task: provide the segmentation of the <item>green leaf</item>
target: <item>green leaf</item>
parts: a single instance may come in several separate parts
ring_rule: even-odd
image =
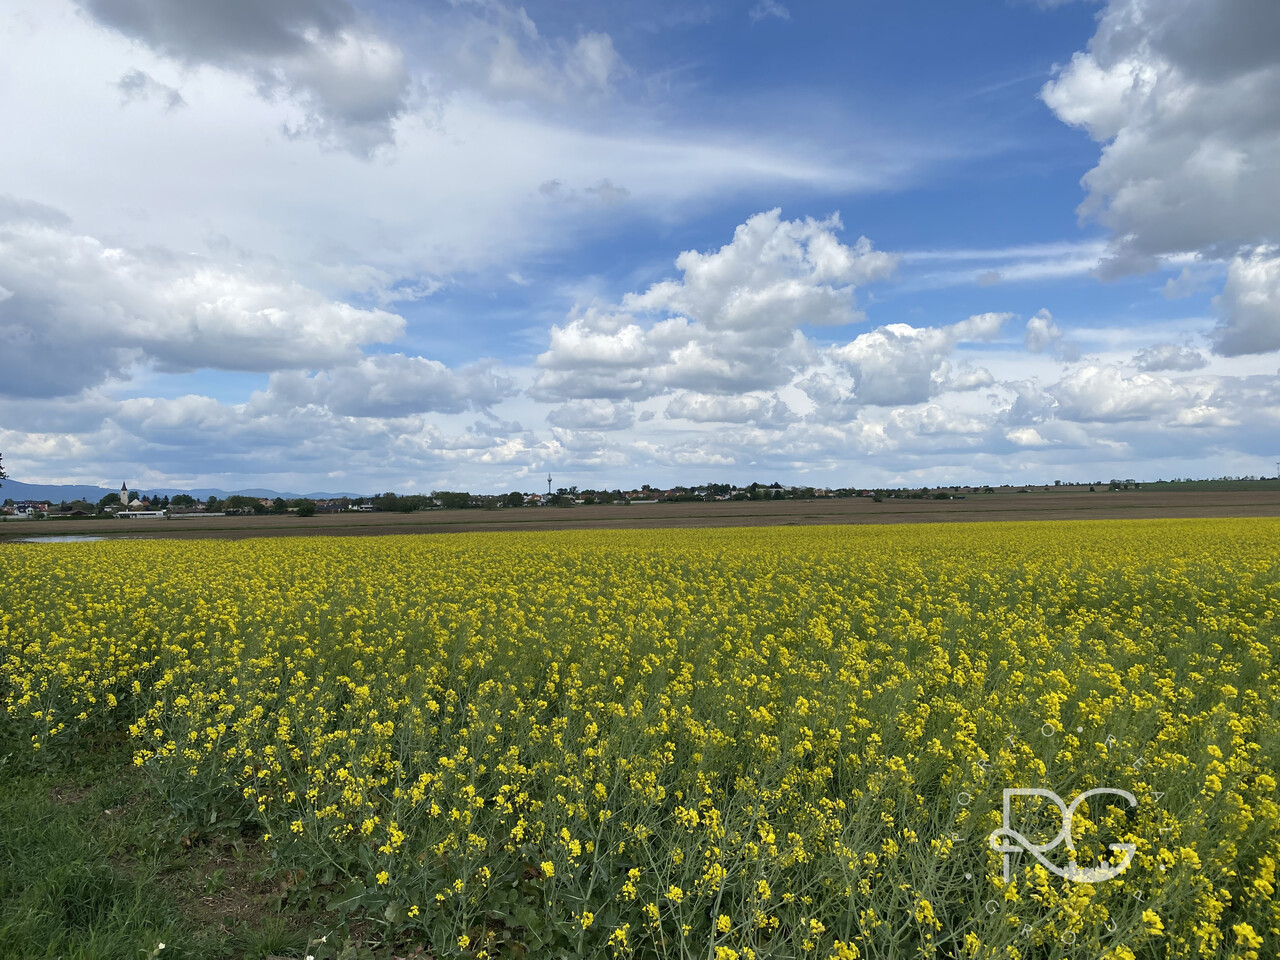
[[[368,891],[364,884],[358,880],[352,880],[329,902],[329,908],[346,913],[349,913],[359,908]]]

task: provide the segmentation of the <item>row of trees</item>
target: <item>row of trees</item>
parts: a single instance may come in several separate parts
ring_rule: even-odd
[[[696,502],[728,497],[734,500],[777,500],[814,498],[815,491],[813,487],[785,488],[777,482],[767,485],[755,482],[745,488],[737,488],[729,484],[707,484],[696,487],[678,487],[662,490],[645,483],[639,490],[626,493],[620,489],[580,489],[575,485],[558,488],[555,492],[541,498],[542,503],[557,506],[569,506],[577,503],[602,504],[628,501],[629,496],[638,492],[644,500],[649,498],[672,502]],[[419,510],[437,508],[451,509],[517,507],[526,505],[526,495],[519,491],[496,495],[478,495],[463,491],[434,491],[429,495],[405,495],[389,492],[372,497],[370,502],[375,511],[412,513]],[[848,496],[859,495],[855,490],[841,490],[836,495]]]
[[[260,498],[243,495],[231,495],[223,499],[210,495],[203,503],[206,512],[220,512],[232,514],[277,515],[294,512],[302,516],[313,516],[317,508],[315,501],[307,498],[299,498],[288,500],[278,496],[265,505]],[[170,498],[165,498],[167,507],[182,510],[193,510],[197,508],[197,500],[186,494],[178,494]]]
[[[503,495],[474,495],[465,491],[449,491],[439,490],[427,495],[420,494],[404,495],[388,492],[372,497],[370,502],[375,511],[409,513],[424,509],[443,508],[448,509],[489,508],[519,506],[524,504],[524,494],[516,491]]]

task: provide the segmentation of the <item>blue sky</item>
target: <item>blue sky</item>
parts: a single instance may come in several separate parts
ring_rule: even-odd
[[[177,0],[8,0],[0,15],[0,251],[0,452],[11,475],[27,481],[362,490],[536,489],[548,471],[581,487],[765,479],[822,486],[1269,474],[1280,451],[1280,112],[1280,50],[1258,40],[1280,26],[1276,7],[1258,0],[944,3],[558,3],[233,0],[195,11]]]

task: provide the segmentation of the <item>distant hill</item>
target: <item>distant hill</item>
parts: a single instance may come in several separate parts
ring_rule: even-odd
[[[80,499],[94,504],[109,493],[119,493],[118,488],[108,488],[86,485],[32,484],[10,479],[0,481],[0,499],[51,501],[55,503]],[[170,495],[185,493],[203,501],[212,495],[222,499],[232,495],[274,498],[278,496],[287,499],[306,497],[312,499],[332,499],[346,496],[355,499],[364,498],[367,494],[317,492],[307,493],[279,492],[263,488],[255,488],[227,491],[216,488],[202,488],[186,490],[178,488],[141,486],[135,487],[129,489],[149,494]]]
[[[89,485],[60,485],[30,484],[9,479],[0,481],[0,499],[27,500],[45,500],[55,502],[81,500],[95,503],[108,493],[113,491]]]

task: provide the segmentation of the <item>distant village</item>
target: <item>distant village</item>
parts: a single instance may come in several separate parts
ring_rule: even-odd
[[[263,498],[241,495],[199,500],[187,494],[161,495],[129,490],[126,482],[118,493],[107,494],[95,504],[83,500],[64,502],[4,500],[0,514],[11,519],[57,518],[61,517],[135,519],[282,514],[309,516],[319,513],[358,512],[412,512],[436,509],[499,509],[531,507],[674,502],[810,499],[834,496],[875,496],[874,490],[832,489],[753,483],[744,488],[728,484],[709,484],[693,487],[656,488],[646,484],[631,490],[600,490],[563,487],[546,493],[513,491],[505,494],[473,494],[463,491],[434,491],[430,494],[399,494],[392,492],[361,498],[308,499]]]
[[[0,519],[74,518],[102,518],[131,519],[196,517],[294,513],[308,516],[320,511],[335,512],[342,510],[373,510],[369,502],[349,499],[317,501],[303,498],[287,500],[279,497],[273,499],[239,495],[232,495],[222,499],[213,496],[200,500],[188,494],[164,495],[130,491],[124,482],[119,492],[106,494],[96,504],[83,500],[55,502],[47,501],[6,499],[0,507]]]
[[[430,494],[400,494],[389,492],[373,496],[320,499],[233,495],[200,500],[188,494],[161,495],[129,490],[126,482],[117,493],[108,493],[96,503],[80,500],[59,502],[5,499],[0,507],[0,519],[112,518],[121,520],[250,515],[290,514],[305,517],[320,514],[348,512],[411,512],[444,509],[503,509],[533,507],[567,507],[596,504],[635,505],[682,502],[793,500],[858,497],[882,499],[962,499],[973,494],[1081,489],[1096,490],[1136,490],[1149,485],[1130,479],[1084,483],[1056,481],[1051,485],[956,486],[929,488],[829,488],[754,482],[746,486],[713,483],[662,488],[644,484],[638,488],[605,490],[560,487],[545,493],[513,491],[505,494],[474,494],[463,491],[434,491]],[[1221,481],[1263,480],[1263,478],[1225,478]],[[1188,479],[1169,483],[1202,483]]]

